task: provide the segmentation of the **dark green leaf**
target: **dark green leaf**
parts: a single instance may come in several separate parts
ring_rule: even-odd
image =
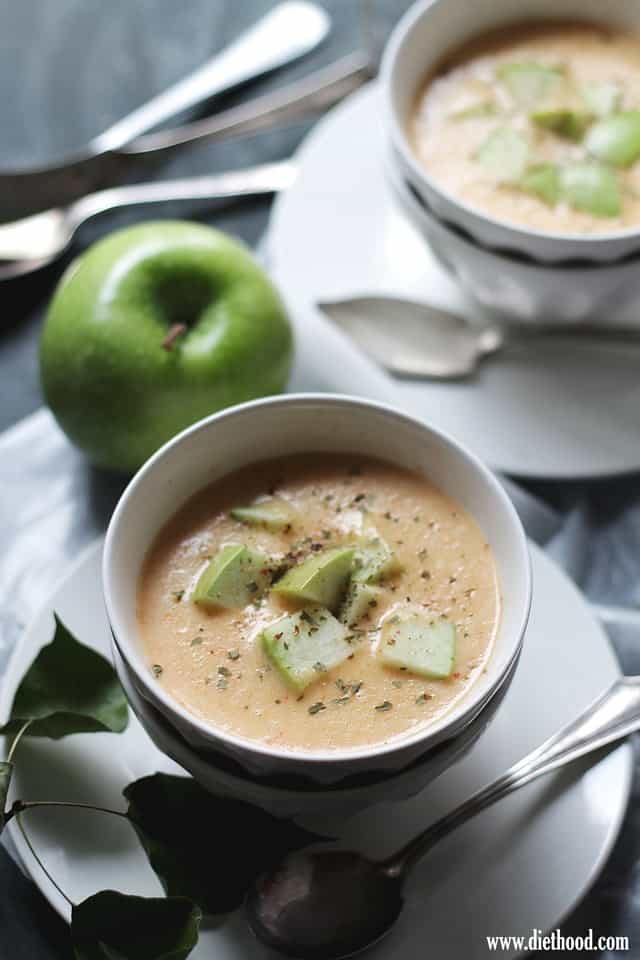
[[[41,650],[23,678],[15,696],[9,721],[3,732],[17,732],[26,720],[34,720],[25,732],[25,736],[39,736],[57,739],[73,733],[105,731],[120,732],[127,727],[128,713],[126,699],[112,667],[105,658],[77,641],[56,616],[55,621],[56,626],[53,641]]]
[[[152,867],[160,879],[168,895],[186,896],[198,903],[205,913],[213,915],[227,913],[240,905],[250,884],[261,872],[273,866],[287,854],[324,838],[306,831],[290,821],[280,820],[250,804],[211,795],[190,778],[156,774],[131,783],[123,792],[129,803],[128,815],[137,832]]]
[[[195,904],[184,898],[146,898],[126,895],[113,891],[102,891],[73,907],[71,928],[75,960],[184,960],[191,952],[198,940],[201,912]]]
[[[0,834],[5,826],[5,819],[7,799],[13,771],[13,764],[6,761],[0,762]]]

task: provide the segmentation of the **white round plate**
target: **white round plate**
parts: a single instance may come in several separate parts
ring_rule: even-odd
[[[398,382],[398,391],[408,410],[429,420],[468,446],[495,469],[514,475],[544,478],[581,478],[612,475],[640,469],[640,427],[636,412],[640,404],[640,348],[579,342],[577,337],[561,343],[547,339],[518,346],[485,363],[474,378],[458,382]],[[368,294],[394,295],[427,302],[464,315],[471,305],[395,205],[384,174],[381,106],[376,88],[372,85],[348,99],[318,124],[295,156],[300,169],[295,184],[277,198],[273,211],[268,240],[268,257],[285,288],[297,289],[314,302]]]
[[[587,763],[532,784],[480,816],[446,840],[419,865],[407,890],[406,906],[396,932],[375,951],[379,959],[423,960],[425,953],[450,960],[473,960],[490,956],[484,937],[496,934],[526,935],[534,928],[550,930],[569,912],[594,880],[615,841],[629,798],[632,768],[631,746],[625,743],[591,768]],[[428,823],[472,793],[578,713],[620,674],[606,638],[577,589],[536,546],[532,546],[535,592],[531,622],[517,674],[494,721],[469,755],[421,794],[406,802],[373,808],[344,822],[313,820],[313,825],[337,833],[341,842],[376,855],[390,852]],[[60,741],[26,740],[19,747],[13,795],[28,799],[73,799],[122,807],[122,789],[129,781],[158,770],[178,772],[178,768],[158,752],[133,716],[126,733],[78,735]],[[127,823],[100,814],[49,810],[29,812],[26,822],[33,845],[63,890],[76,902],[104,888],[155,896],[161,891]],[[54,609],[81,641],[109,656],[110,638],[101,595],[101,540],[90,547],[29,626],[10,663],[0,694],[0,721],[7,716],[17,683],[41,646],[51,639]],[[204,930],[193,960],[249,960],[268,956],[247,932],[241,912],[216,929]],[[27,869],[51,904],[67,919],[70,908],[35,863],[13,823],[10,832]],[[505,960],[515,953],[500,952]]]

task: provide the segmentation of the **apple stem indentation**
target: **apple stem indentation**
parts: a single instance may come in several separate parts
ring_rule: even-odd
[[[162,342],[163,349],[170,351],[173,347],[176,340],[187,331],[188,327],[185,323],[178,322],[171,325],[166,336]]]

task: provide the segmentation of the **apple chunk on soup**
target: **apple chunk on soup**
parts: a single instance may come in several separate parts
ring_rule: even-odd
[[[417,158],[435,184],[456,198],[498,220],[546,232],[583,235],[600,234],[640,225],[640,34],[588,23],[553,22],[517,24],[479,36],[449,56],[425,81],[409,118],[409,135]]]
[[[435,722],[466,694],[490,658],[500,614],[499,586],[492,552],[477,524],[458,504],[423,478],[382,461],[319,453],[262,462],[229,475],[196,495],[166,524],[149,550],[138,586],[138,623],[150,670],[176,701],[211,726],[244,738],[284,748],[310,752],[379,744]]]

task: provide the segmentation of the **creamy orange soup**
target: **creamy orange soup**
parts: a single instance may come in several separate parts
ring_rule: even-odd
[[[550,232],[596,234],[637,226],[640,222],[640,35],[611,30],[592,24],[558,24],[524,25],[487,34],[456,52],[424,82],[410,120],[409,131],[415,152],[427,172],[451,194],[499,219]]]
[[[434,722],[464,696],[485,667],[491,652],[500,612],[499,587],[491,551],[475,521],[453,501],[422,478],[381,461],[320,453],[260,463],[230,475],[199,493],[166,524],[148,554],[139,583],[138,621],[150,669],[175,700],[211,726],[272,746],[313,751],[378,744]],[[227,544],[244,544],[271,557],[276,577],[313,555],[343,544],[355,543],[372,524],[394,555],[398,569],[376,583],[376,599],[350,631],[351,655],[332,670],[320,668],[316,679],[301,693],[291,688],[266,655],[260,638],[264,628],[304,605],[268,591],[242,608],[206,608],[192,601],[196,583],[211,559]],[[430,678],[384,664],[378,656],[382,623],[409,612],[418,614],[430,623],[446,622],[456,625],[455,657],[451,675],[444,679]],[[290,527],[275,531],[233,520],[230,510],[262,496],[278,498],[295,512]]]

